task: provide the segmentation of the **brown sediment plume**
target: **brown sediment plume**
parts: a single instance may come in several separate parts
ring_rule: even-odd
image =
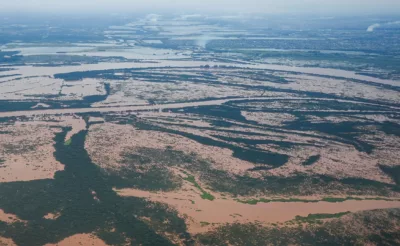
[[[282,223],[294,219],[297,215],[302,216],[306,216],[309,214],[326,213],[331,214],[343,212],[354,212],[366,210],[390,208],[400,207],[400,201],[366,200],[359,201],[355,200],[350,200],[336,203],[324,202],[280,202],[258,203],[254,205],[239,202],[229,197],[222,196],[213,193],[217,198],[213,201],[202,199],[189,183],[180,190],[171,192],[151,192],[135,189],[127,189],[115,190],[120,196],[131,196],[144,198],[153,201],[167,204],[176,209],[179,214],[187,216],[186,222],[189,228],[189,232],[195,234],[210,230],[216,226],[228,223],[241,222],[239,223],[257,222],[266,225],[272,223]]]

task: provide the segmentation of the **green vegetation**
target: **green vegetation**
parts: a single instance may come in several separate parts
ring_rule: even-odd
[[[120,197],[111,188],[135,188],[150,191],[168,191],[180,188],[185,180],[193,184],[191,188],[204,199],[214,200],[212,193],[222,192],[237,197],[257,197],[236,201],[248,204],[275,202],[344,202],[350,200],[395,200],[381,197],[359,198],[364,195],[390,197],[400,191],[400,168],[396,161],[382,160],[381,170],[392,178],[395,184],[379,182],[365,178],[344,178],[314,174],[320,172],[299,172],[288,177],[276,176],[266,170],[278,168],[293,160],[292,150],[310,146],[336,152],[335,146],[353,146],[364,155],[374,153],[374,148],[383,149],[387,143],[393,150],[397,141],[385,141],[400,136],[400,131],[397,95],[400,89],[397,83],[376,83],[360,80],[329,76],[296,72],[249,68],[265,62],[300,67],[327,67],[343,69],[359,74],[398,81],[400,77],[400,52],[398,28],[386,26],[376,34],[365,32],[364,26],[372,19],[348,18],[341,19],[297,18],[271,21],[286,29],[262,27],[263,21],[254,22],[243,19],[245,23],[253,23],[248,31],[239,22],[212,18],[198,18],[188,26],[185,20],[180,27],[179,18],[173,20],[177,30],[200,28],[199,32],[218,29],[232,38],[209,39],[203,50],[193,38],[175,38],[176,30],[160,33],[162,27],[151,30],[134,16],[116,19],[102,15],[86,23],[84,19],[51,18],[52,31],[40,17],[32,23],[22,17],[15,24],[12,17],[1,23],[0,42],[15,51],[0,51],[1,72],[9,71],[0,76],[4,82],[24,83],[27,78],[14,66],[80,66],[86,64],[125,62],[144,63],[133,68],[115,69],[110,66],[104,70],[79,69],[50,77],[67,81],[60,87],[79,86],[82,79],[91,78],[100,81],[112,81],[112,85],[104,82],[105,95],[89,95],[80,100],[66,100],[71,94],[61,88],[57,94],[28,95],[16,88],[9,91],[19,94],[20,100],[0,100],[0,111],[31,110],[39,102],[48,104],[52,109],[89,107],[115,93],[123,95],[127,103],[136,97],[151,104],[184,101],[200,96],[199,100],[207,100],[206,95],[231,97],[242,96],[265,97],[260,100],[235,100],[221,105],[192,107],[170,110],[173,114],[179,111],[187,116],[185,120],[171,117],[150,127],[141,117],[118,114],[103,114],[122,124],[137,124],[139,129],[148,129],[176,134],[209,146],[215,146],[231,150],[233,157],[253,163],[255,167],[239,173],[231,171],[228,162],[221,170],[208,159],[171,149],[139,148],[127,149],[117,169],[100,167],[92,162],[84,147],[87,131],[82,131],[65,142],[68,128],[55,137],[55,159],[65,166],[65,170],[56,172],[54,179],[19,182],[0,182],[0,208],[29,222],[25,223],[0,223],[0,236],[10,237],[19,245],[42,245],[56,242],[73,234],[94,232],[109,245],[172,245],[167,235],[179,240],[179,244],[194,245],[192,238],[187,232],[185,221],[170,207],[143,199]],[[310,214],[305,217],[297,216],[291,227],[300,224],[299,228],[282,228],[280,222],[270,229],[256,224],[236,224],[223,226],[214,231],[199,235],[199,245],[398,245],[400,236],[399,228],[400,210],[360,214],[348,214],[352,219],[348,224],[339,218],[348,212],[335,214]],[[105,57],[119,46],[122,35],[128,27],[138,36],[135,48],[145,47],[151,53],[152,49],[171,51],[162,55],[181,57],[182,67],[168,66],[167,62],[147,66],[145,62],[156,63],[162,52],[155,52],[152,59],[130,59],[122,57]],[[37,144],[32,140],[22,144],[8,143],[1,147],[3,153],[16,155],[34,151]],[[289,115],[275,121],[256,122],[249,119],[244,112],[253,113],[276,113]],[[101,52],[103,56],[82,55],[71,51],[93,43],[93,54]],[[132,78],[150,85],[153,89],[137,88],[125,83]],[[37,46],[45,53],[57,53],[52,55],[24,55],[26,50]],[[225,65],[194,66],[184,60],[211,61]],[[309,170],[321,157],[315,154],[302,163]],[[337,87],[318,91],[312,83],[331,84],[335,82]],[[42,217],[52,211],[62,211],[62,215],[54,220],[46,220]],[[211,124],[206,127],[185,125],[195,118]],[[292,198],[314,194],[326,196],[318,200]],[[171,171],[171,167],[189,171],[183,178]],[[11,125],[17,118],[1,118],[0,122]],[[291,85],[303,80],[310,85],[303,88]],[[392,17],[386,16],[378,22],[386,23]],[[202,93],[209,88],[215,88],[215,93]],[[389,95],[382,100],[375,95],[385,94]],[[347,194],[342,197],[328,197],[335,194]],[[307,26],[307,31],[296,31],[303,26]],[[321,225],[316,225],[325,219],[332,219]],[[197,95],[181,96],[194,91]],[[22,123],[27,117],[17,117]],[[97,200],[93,199],[92,191],[96,193]],[[159,42],[145,42],[149,38]],[[184,199],[185,204],[195,203]],[[374,115],[384,116],[377,120]],[[200,222],[205,227],[209,222]]]
[[[206,226],[211,225],[209,224],[211,223],[202,221],[200,222],[201,226]]]
[[[397,186],[367,179],[357,178],[345,178],[341,179],[330,176],[301,174],[289,177],[282,177],[264,174],[261,178],[254,178],[250,176],[233,175],[223,170],[214,169],[207,161],[202,160],[197,157],[193,157],[191,165],[181,166],[192,172],[199,173],[201,180],[213,190],[224,193],[229,193],[235,196],[253,196],[259,194],[263,194],[266,196],[297,196],[310,195],[317,190],[321,193],[335,193],[340,192],[350,194],[356,196],[361,196],[367,193],[379,196],[389,196],[392,192],[397,190]],[[242,146],[238,149],[231,145],[224,142],[220,142],[210,138],[181,131],[173,130],[158,125],[156,126],[146,121],[135,119],[129,123],[142,130],[148,130],[164,132],[180,135],[206,145],[228,148],[234,151],[234,156],[244,160],[257,162],[260,158],[267,162],[274,157],[269,155],[256,155],[252,152],[244,151]],[[224,112],[225,109],[208,107],[207,108],[199,107],[199,109],[190,109],[191,112],[202,115],[207,114],[217,117],[217,113],[221,113],[235,120],[241,121],[240,112],[230,111]],[[349,139],[349,131],[357,131],[353,129],[355,124],[345,124],[341,126],[336,126],[336,130],[347,133],[339,134],[331,130],[332,125],[327,125],[321,128],[334,135],[345,136]],[[298,125],[307,125],[307,122],[299,121],[298,124],[289,125],[289,128],[296,127],[296,130],[301,130]],[[347,144],[353,144],[353,142],[343,138],[337,140],[336,136],[332,138],[336,141],[343,141]],[[226,104],[236,108],[240,102]],[[260,170],[271,169],[271,167],[265,166],[260,166]],[[236,155],[239,153],[246,154],[242,158]],[[257,173],[258,169],[249,170]],[[246,146],[254,144],[253,142],[249,142]],[[253,204],[259,201],[248,201]],[[273,128],[272,130],[280,131],[279,129]],[[283,163],[276,163],[278,167]],[[361,147],[358,142],[354,144]],[[369,147],[363,145],[363,149]],[[295,117],[302,117],[300,114]],[[248,125],[252,122],[246,122]],[[313,130],[318,131],[319,128]]]
[[[375,197],[368,197],[364,198],[356,197],[349,197],[351,196],[343,198],[333,197],[327,197],[322,199],[321,201],[336,203],[337,202],[341,202],[349,200],[355,200],[359,201],[366,200],[374,200],[391,201],[399,201],[400,199],[394,199],[396,198],[389,199],[391,198]]]
[[[196,188],[202,192],[201,196],[203,199],[214,200],[215,198],[214,196],[204,190],[196,181],[194,176],[186,174],[189,176],[183,179],[193,184]]]
[[[381,166],[379,166],[381,170],[391,177],[396,184],[398,188],[399,191],[400,189],[400,166],[388,167],[390,166],[379,165]]]
[[[314,155],[316,156],[312,156],[308,158],[304,163],[303,161],[303,165],[308,166],[312,165],[317,162],[320,158],[320,155]]]
[[[36,145],[33,143],[29,142],[25,142],[23,143],[11,143],[3,144],[2,147],[2,151],[9,154],[24,154],[27,152],[31,152],[36,150]]]
[[[321,201],[319,200],[315,200],[299,199],[295,198],[283,199],[285,198],[277,199],[268,199],[262,198],[260,199],[256,199],[244,200],[236,199],[237,202],[248,204],[255,205],[260,202],[261,203],[279,202],[298,202],[313,203]]]
[[[355,200],[359,201],[366,200],[374,200],[393,201],[397,201],[400,199],[393,199],[377,197],[366,198],[352,197],[346,197],[342,198],[336,197],[326,197],[319,200],[301,199],[296,198],[292,198],[284,199],[286,198],[270,199],[261,198],[259,199],[252,199],[246,200],[234,199],[238,202],[248,204],[255,205],[258,203],[282,202],[302,202],[307,203],[326,202],[334,203],[339,202],[343,202],[349,200]]]
[[[68,140],[64,142],[64,145],[68,146],[71,145],[72,141],[72,138],[68,139]]]
[[[325,197],[327,198],[323,198],[321,201],[333,203],[339,202],[343,202],[347,200],[358,200],[360,201],[365,199],[354,197],[347,197],[343,198],[333,197]]]
[[[267,227],[255,223],[239,224],[241,223],[227,224],[219,227],[212,231],[197,235],[197,238],[201,245],[220,246],[232,245],[236,246],[247,245],[261,246],[268,245],[339,245],[398,245],[398,239],[400,235],[396,226],[400,220],[400,209],[391,209],[387,210],[382,210],[368,211],[351,214],[344,221],[340,217],[349,213],[327,214],[316,214],[305,217],[300,217],[298,223],[288,223],[288,226],[275,224]],[[321,219],[327,219],[329,218],[333,219],[322,223]],[[307,224],[301,225],[303,219],[306,219]],[[353,230],[349,230],[349,228],[354,228]]]
[[[230,214],[230,216],[234,218],[239,217],[243,217],[241,214],[235,213],[234,214]]]
[[[211,194],[203,191],[203,195],[202,193],[201,198],[206,199],[212,201],[216,198]]]
[[[182,186],[182,179],[169,170],[168,167],[179,167],[191,170],[198,170],[198,168],[205,168],[210,165],[208,162],[202,159],[194,153],[190,153],[188,154],[181,151],[175,150],[168,146],[164,149],[150,148],[144,147],[128,149],[122,154],[122,158],[119,170],[111,169],[103,170],[104,173],[116,188],[130,188],[132,187],[145,190],[153,191],[157,191],[161,190],[165,191],[169,191],[177,189]]]
[[[165,132],[180,135],[198,142],[205,145],[214,146],[231,149],[233,152],[233,156],[239,159],[255,163],[273,165],[275,168],[283,165],[289,160],[289,156],[260,149],[250,145],[244,147],[217,140],[211,138],[171,129],[164,127],[152,125],[147,122],[142,121],[138,121],[133,124],[141,130],[151,130]],[[193,108],[186,108],[185,112],[200,114],[207,116],[220,117],[229,117],[233,120],[237,120],[247,122],[241,114],[240,109],[224,106],[225,107],[216,106],[214,107],[208,106]],[[218,136],[220,138],[224,137]]]
[[[132,187],[152,191],[157,191],[161,190],[166,191],[175,190],[181,186],[182,180],[167,168],[171,166],[182,166],[188,164],[196,163],[196,159],[194,156],[188,155],[180,151],[176,151],[170,148],[163,149],[149,148],[142,147],[127,150],[123,155],[122,161],[120,162],[121,166],[118,170],[112,169],[103,171],[116,188],[130,188]]]
[[[185,172],[185,174],[188,176],[184,178],[183,179],[193,184],[196,188],[202,192],[201,197],[201,198],[206,199],[212,201],[216,198],[211,194],[206,191],[196,182],[195,177]]]
[[[339,218],[350,213],[349,211],[345,212],[344,212],[332,214],[327,214],[323,213],[319,214],[309,214],[307,217],[297,216],[295,218],[296,221],[307,222],[314,221],[312,220],[330,219],[335,218]]]

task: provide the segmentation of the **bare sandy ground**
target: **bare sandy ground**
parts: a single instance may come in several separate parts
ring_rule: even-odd
[[[320,202],[316,203],[292,202],[282,202],[260,203],[253,205],[240,203],[229,198],[224,199],[221,195],[213,201],[203,199],[191,189],[185,188],[180,191],[172,192],[158,192],[156,193],[134,189],[128,189],[116,190],[120,196],[132,196],[145,198],[149,200],[168,204],[174,208],[182,215],[188,215],[187,221],[190,233],[200,233],[211,229],[215,226],[225,223],[242,222],[240,223],[253,222],[259,222],[263,224],[279,223],[294,219],[296,215],[305,216],[309,214],[324,213],[336,213],[349,211],[352,212],[367,210],[400,207],[400,201],[376,201],[372,200],[356,201],[351,200],[343,202],[337,203]],[[211,223],[206,226],[204,222]]]
[[[16,246],[16,245],[13,241],[12,239],[3,237],[0,237],[0,246]]]
[[[50,105],[43,103],[37,103],[35,106],[31,107],[32,109],[41,108],[47,108],[52,107]]]
[[[6,213],[1,209],[0,210],[0,221],[7,223],[22,222],[27,222],[25,221],[24,221],[18,218],[16,215],[12,214]]]
[[[55,244],[47,244],[44,246],[76,246],[80,245],[87,246],[107,246],[104,241],[103,241],[97,237],[91,234],[75,234],[77,235],[70,236]]]
[[[43,217],[43,218],[51,220],[54,220],[61,216],[61,213],[57,212],[58,213],[49,213]]]

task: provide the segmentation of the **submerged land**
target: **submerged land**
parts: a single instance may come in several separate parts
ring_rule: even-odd
[[[392,26],[367,32],[368,23],[377,19],[346,19],[339,22],[301,18],[291,21],[262,16],[225,17],[196,15],[151,15],[100,17],[95,24],[87,19],[72,18],[67,21],[48,18],[18,19],[11,15],[0,22],[0,245],[393,245],[400,244],[400,47],[400,30]],[[390,17],[380,17],[379,21],[388,22]]]

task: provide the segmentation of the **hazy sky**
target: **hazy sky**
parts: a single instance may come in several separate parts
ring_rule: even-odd
[[[327,14],[380,14],[400,12],[400,0],[139,0],[42,0],[0,0],[0,11],[33,11],[37,12],[74,11],[89,11],[93,12],[100,11],[129,12],[146,11],[153,12],[169,10],[176,12],[182,12],[211,11],[216,12],[220,11],[231,12],[255,12],[278,13],[304,13]]]

